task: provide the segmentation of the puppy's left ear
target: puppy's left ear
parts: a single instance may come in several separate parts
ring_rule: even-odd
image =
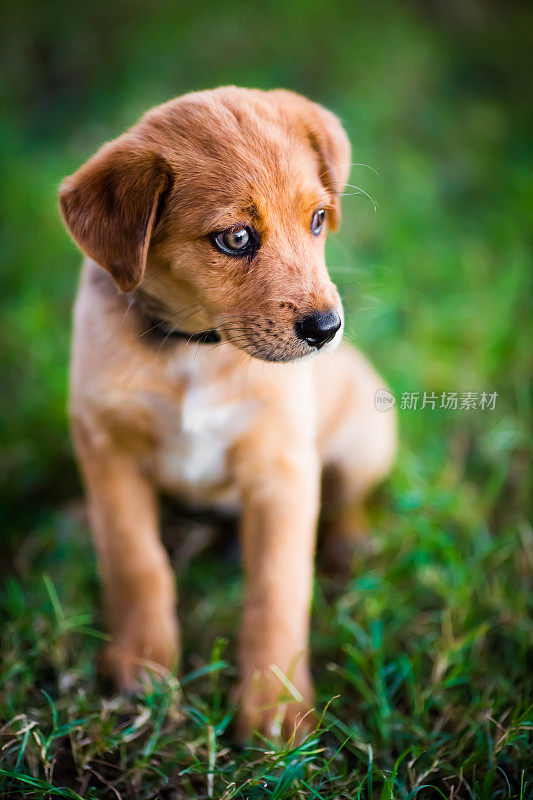
[[[143,278],[150,241],[155,230],[165,196],[171,184],[171,170],[169,164],[158,154],[149,150],[131,134],[127,133],[115,140],[106,144],[74,174],[64,180],[60,188],[59,199],[62,216],[74,240],[83,252],[110,273],[121,290],[127,292],[137,287]]]
[[[347,182],[350,169],[351,151],[349,140],[338,118],[331,112],[322,106],[309,100],[298,94],[287,90],[275,90],[268,93],[271,97],[289,118],[296,119],[297,124],[317,157],[321,181],[332,197],[333,208],[328,210],[328,221],[330,229],[336,230],[340,224],[341,209],[340,198]]]

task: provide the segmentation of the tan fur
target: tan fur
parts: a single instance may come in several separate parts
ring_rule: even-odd
[[[329,228],[338,226],[341,194],[349,171],[349,144],[336,116],[292,92],[264,92],[225,87],[213,91],[189,94],[149,111],[128,133],[106,145],[61,187],[60,206],[68,228],[86,256],[75,310],[72,360],[71,411],[74,442],[86,485],[112,640],[105,657],[106,666],[122,686],[130,686],[141,668],[171,669],[179,657],[174,582],[158,533],[157,492],[165,489],[195,504],[236,508],[240,511],[245,587],[245,605],[240,644],[241,684],[240,731],[291,732],[297,714],[312,703],[307,643],[321,471],[333,468],[337,487],[328,511],[345,541],[357,534],[349,525],[368,490],[387,473],[395,452],[395,415],[375,411],[374,394],[384,384],[359,352],[338,345],[342,331],[312,359],[309,346],[296,337],[293,324],[308,311],[342,310],[339,295],[327,272],[324,256],[325,231],[316,238],[309,229],[313,211],[326,207]],[[253,225],[262,243],[252,260],[229,257],[215,249],[208,235],[236,224]],[[214,345],[153,337],[146,320],[146,308],[157,311],[157,318],[190,333],[216,328],[224,341]],[[281,706],[280,670],[295,685],[295,700]]]

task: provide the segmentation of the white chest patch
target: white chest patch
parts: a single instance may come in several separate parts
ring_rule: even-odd
[[[216,383],[196,382],[193,377],[189,382],[181,408],[159,397],[156,412],[160,418],[162,435],[157,455],[157,465],[160,478],[165,485],[185,484],[200,488],[214,485],[227,480],[227,454],[237,437],[247,428],[253,413],[253,404],[248,401],[229,400],[225,398],[224,386]]]

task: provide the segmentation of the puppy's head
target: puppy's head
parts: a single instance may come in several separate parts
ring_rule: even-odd
[[[342,334],[343,313],[339,295],[326,270],[324,250],[326,232],[339,226],[340,199],[349,171],[350,150],[348,140],[336,116],[293,92],[280,90],[267,92],[226,87],[215,90],[187,95],[151,110],[125,135],[103,146],[80,170],[63,182],[60,192],[60,210],[75,241],[86,254],[110,272],[121,291],[141,291],[169,324],[191,333],[215,327],[220,337],[257,358],[272,361],[291,361],[336,345]]]

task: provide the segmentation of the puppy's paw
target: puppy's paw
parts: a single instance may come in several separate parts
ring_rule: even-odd
[[[166,636],[160,636],[154,635],[154,629],[148,629],[140,627],[136,630],[117,636],[101,651],[99,663],[99,670],[102,675],[113,682],[120,690],[129,692],[138,690],[142,685],[144,676],[164,677],[178,664],[178,643],[177,630],[168,630]]]
[[[314,720],[312,705],[313,692],[309,674],[302,670],[290,680],[276,668],[272,667],[255,673],[251,679],[244,679],[239,689],[240,705],[237,726],[237,734],[240,741],[245,741],[255,734],[267,738],[296,744],[301,741],[312,728]]]

